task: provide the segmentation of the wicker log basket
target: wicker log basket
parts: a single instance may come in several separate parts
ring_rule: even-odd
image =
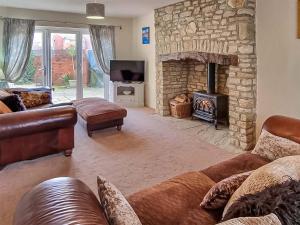
[[[178,96],[174,99],[170,100],[169,105],[170,103],[170,110],[171,116],[172,116],[179,119],[190,117],[192,114],[192,98],[185,94],[183,94]]]

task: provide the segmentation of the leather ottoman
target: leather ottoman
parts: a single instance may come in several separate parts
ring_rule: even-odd
[[[115,104],[109,102],[101,98],[86,98],[82,99],[73,101],[73,104],[77,111],[80,116],[81,120],[83,121],[86,126],[88,134],[91,138],[93,131],[112,127],[116,127],[120,131],[122,127],[123,123],[123,119],[127,116],[127,110]]]

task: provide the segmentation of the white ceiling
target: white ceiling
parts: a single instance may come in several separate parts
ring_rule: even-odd
[[[22,8],[31,9],[48,10],[53,11],[68,12],[81,13],[85,13],[85,4],[88,2],[98,2],[106,4],[106,15],[113,17],[137,17],[149,12],[154,9],[174,3],[181,1],[179,0],[0,0],[0,6]]]

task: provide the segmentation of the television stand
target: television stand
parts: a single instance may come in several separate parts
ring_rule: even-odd
[[[144,107],[144,82],[114,82],[110,81],[110,85],[109,90],[110,92],[109,97],[109,101],[113,102],[114,103],[122,105],[126,107]]]

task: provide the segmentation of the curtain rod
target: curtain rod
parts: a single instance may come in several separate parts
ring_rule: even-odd
[[[34,21],[41,22],[57,23],[66,24],[82,25],[101,25],[99,24],[94,24],[82,23],[66,22],[62,21],[48,20],[36,20]],[[111,26],[116,28],[120,28],[118,29],[122,30],[122,26],[108,25],[106,26]],[[10,18],[8,17],[6,17],[0,16],[0,20],[2,20],[6,18]]]

